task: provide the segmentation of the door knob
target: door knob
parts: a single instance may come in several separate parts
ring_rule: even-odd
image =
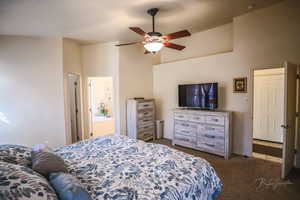
[[[287,125],[281,125],[281,128],[288,129],[290,127]]]

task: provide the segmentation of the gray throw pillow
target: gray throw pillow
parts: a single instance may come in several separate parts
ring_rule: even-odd
[[[43,148],[36,151],[31,151],[32,163],[32,169],[37,172],[45,176],[47,176],[51,173],[58,172],[63,172],[67,173],[68,172],[67,168],[63,159],[61,158],[48,148]]]
[[[58,195],[60,200],[92,200],[92,199],[89,194],[81,184],[77,178],[70,174],[62,173],[51,173],[49,176],[49,181],[52,186],[55,190]]]

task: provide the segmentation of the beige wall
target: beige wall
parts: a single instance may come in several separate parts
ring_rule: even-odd
[[[214,54],[228,52],[233,50],[233,23],[228,24],[211,29],[202,32],[194,33],[191,37],[181,38],[183,39],[172,40],[172,42],[178,44],[182,44],[186,46],[186,48],[180,52],[169,48],[164,48],[160,53],[161,58],[161,62],[164,63],[176,61],[185,59],[194,58],[202,56],[206,56]],[[159,64],[158,62],[154,64]]]
[[[184,60],[175,62],[157,65],[153,67],[154,83],[154,95],[157,107],[157,118],[165,120],[165,133],[164,137],[171,139],[173,130],[172,110],[178,106],[178,90],[177,86],[180,84],[219,82],[219,108],[222,109],[229,110],[237,112],[241,112],[247,103],[243,97],[243,95],[232,93],[232,77],[236,77],[240,75],[240,72],[236,70],[233,52],[216,55]],[[242,127],[239,123],[235,123],[234,129],[238,132],[242,132]],[[235,121],[240,119],[236,119],[236,115],[234,115]]]
[[[45,143],[52,147],[58,147],[66,144],[64,111],[63,78],[62,38],[19,37],[11,36],[0,36],[0,117],[0,143],[5,143],[22,144],[28,146],[39,143]]]
[[[69,84],[68,79],[68,75],[69,73],[79,75],[81,84],[80,85],[80,90],[82,93],[82,73],[81,52],[81,47],[76,41],[68,39],[63,39],[63,66],[64,86],[64,90],[65,102],[64,100],[65,108],[65,114],[66,134],[66,138],[67,144],[72,144],[71,127],[70,110],[68,84]],[[84,137],[83,132],[83,120],[82,120],[81,120],[79,128],[82,134],[81,137],[82,138]],[[81,96],[81,101],[80,108],[81,108],[79,113],[81,117],[81,119],[83,119],[82,105],[82,94]]]
[[[116,134],[126,134],[126,99],[137,96],[142,97],[152,97],[153,88],[152,73],[152,64],[154,61],[152,56],[145,55],[142,47],[137,45],[121,47],[116,47],[114,42],[102,43],[82,46],[83,79],[85,85],[84,88],[84,94],[87,98],[84,98],[85,122],[85,131],[88,132],[88,104],[87,99],[88,93],[86,85],[88,77],[104,77],[108,76],[113,77],[114,95],[114,113],[113,115],[116,121]]]
[[[255,11],[249,13],[235,18],[233,24],[233,45],[234,49],[233,53],[228,53],[205,57],[163,64],[155,66],[153,70],[154,78],[154,96],[159,102],[159,107],[158,118],[163,118],[166,122],[166,137],[170,137],[172,130],[172,118],[171,109],[177,106],[177,83],[217,81],[221,84],[221,97],[220,102],[222,108],[234,111],[233,119],[234,141],[234,152],[236,153],[250,156],[252,151],[252,145],[251,118],[249,93],[243,94],[232,93],[232,79],[235,77],[247,76],[249,80],[250,68],[254,67],[275,66],[275,67],[282,66],[284,61],[287,60],[296,63],[300,63],[300,39],[299,35],[300,31],[300,2],[295,0],[283,2],[270,7]],[[210,40],[219,40],[214,34]],[[170,58],[164,58],[162,53],[162,61],[172,59]],[[221,45],[219,50],[223,49],[223,45]],[[222,37],[220,33],[219,37]]]
[[[88,77],[113,77],[113,84],[114,90],[113,95],[114,99],[113,108],[113,115],[116,121],[115,125],[116,125],[115,129],[118,134],[120,131],[120,124],[119,91],[119,49],[116,47],[114,42],[110,42],[108,43],[101,43],[89,45],[84,45],[81,47],[82,69],[83,79],[82,77],[83,83],[83,91],[84,97],[83,102],[84,126],[85,138],[89,138],[89,123],[88,100]]]
[[[119,48],[119,64],[120,98],[121,134],[126,134],[126,99],[134,97],[138,97],[153,98],[153,84],[152,65],[153,59],[152,55],[145,55],[143,46],[137,45],[133,45],[131,46],[124,46]]]

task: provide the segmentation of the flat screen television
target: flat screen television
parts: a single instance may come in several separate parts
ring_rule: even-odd
[[[193,108],[206,109],[217,109],[218,107],[218,83],[202,83],[200,84],[180,85],[178,87],[179,107]]]

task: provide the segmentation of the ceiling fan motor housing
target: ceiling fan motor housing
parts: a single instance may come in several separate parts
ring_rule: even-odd
[[[152,8],[148,10],[147,13],[152,16],[154,17],[157,13],[159,10],[158,8]]]
[[[153,36],[161,37],[163,35],[161,33],[157,32],[148,32],[147,34],[152,37]]]

